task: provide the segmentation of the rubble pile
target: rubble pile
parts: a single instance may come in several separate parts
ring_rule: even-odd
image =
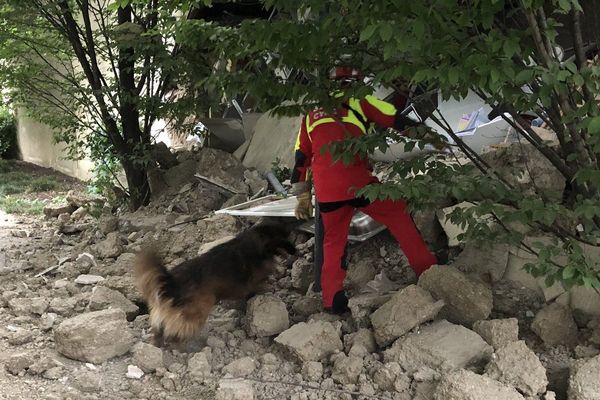
[[[600,343],[600,296],[581,288],[546,297],[535,278],[533,284],[515,273],[517,251],[500,246],[487,251],[467,244],[450,265],[433,267],[417,279],[393,239],[387,232],[349,249],[349,274],[345,283],[350,293],[350,313],[338,316],[323,312],[319,294],[311,292],[314,239],[299,231],[291,234],[300,254],[278,260],[266,294],[258,294],[244,303],[221,303],[214,309],[201,335],[185,345],[152,346],[147,308],[134,285],[132,267],[136,252],[149,245],[161,252],[168,268],[229,239],[254,221],[209,213],[237,195],[244,199],[260,193],[267,184],[226,153],[208,149],[197,153],[163,154],[162,168],[155,171],[156,184],[165,184],[164,192],[147,207],[132,213],[111,214],[100,198],[71,195],[64,206],[44,212],[48,219],[22,228],[26,235],[11,235],[0,277],[0,346],[6,379],[44,392],[47,399],[77,398],[88,399],[255,399],[288,398],[296,400],[337,399],[543,399],[587,400],[597,398]],[[422,216],[421,223],[437,223],[431,234],[439,241],[440,221]]]

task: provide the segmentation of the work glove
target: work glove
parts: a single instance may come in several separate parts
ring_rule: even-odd
[[[295,215],[297,219],[301,219],[306,220],[312,218],[313,214],[312,195],[310,191],[306,191],[301,193],[296,196],[298,201],[298,203],[295,209]]]

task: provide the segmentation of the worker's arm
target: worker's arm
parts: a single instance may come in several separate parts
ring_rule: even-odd
[[[393,104],[380,100],[370,94],[360,101],[360,107],[366,117],[369,121],[373,122],[381,127],[388,128],[393,128],[399,131],[403,131],[411,127],[422,125],[422,123],[415,121],[408,117],[401,114],[401,111],[396,109],[396,108]]]
[[[295,163],[290,180],[293,186],[293,190],[295,194],[304,193],[302,192],[310,191],[309,172],[312,156],[312,143],[307,131],[307,122],[308,116],[302,119],[302,120],[295,146]]]

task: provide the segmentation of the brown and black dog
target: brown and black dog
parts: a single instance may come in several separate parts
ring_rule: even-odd
[[[283,251],[295,255],[296,249],[288,239],[289,231],[279,224],[263,223],[252,227],[231,240],[215,247],[203,254],[167,270],[158,256],[152,252],[142,252],[138,257],[135,268],[136,283],[150,309],[150,322],[154,335],[154,345],[162,346],[165,340],[173,340],[180,344],[196,335],[202,328],[213,306],[220,300],[236,300],[245,299],[260,290],[273,270],[273,257]]]

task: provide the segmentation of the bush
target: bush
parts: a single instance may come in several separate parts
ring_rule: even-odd
[[[17,132],[15,119],[12,113],[6,109],[0,108],[0,158],[15,158],[17,154]]]

